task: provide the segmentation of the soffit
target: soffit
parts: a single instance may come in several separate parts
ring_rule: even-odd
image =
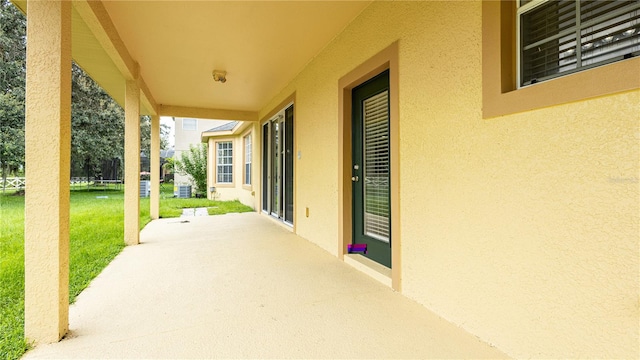
[[[132,58],[139,64],[140,74],[157,104],[198,108],[258,111],[283,88],[339,33],[368,5],[370,1],[296,1],[288,2],[266,1],[104,1],[104,7]],[[212,81],[213,69],[227,70],[227,82],[223,84]]]
[[[72,8],[72,58],[120,104],[124,105],[124,84],[139,72],[142,93],[141,114],[156,114],[159,105],[166,109],[217,115],[228,113],[224,111],[203,112],[198,110],[207,109],[229,109],[230,119],[251,118],[245,112],[257,112],[282,89],[336,36],[372,1],[162,1],[152,0],[130,1],[113,1],[77,0]],[[223,84],[214,82],[212,76],[213,69],[226,70],[228,82]],[[28,3],[23,0],[12,0],[25,13]]]

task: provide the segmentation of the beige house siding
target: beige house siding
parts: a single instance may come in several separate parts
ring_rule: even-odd
[[[482,2],[375,2],[356,19],[285,88],[260,111],[261,119],[295,91],[296,97],[296,178],[296,233],[338,256],[338,152],[338,79],[397,40],[399,44],[400,201],[402,244],[402,293],[515,357],[560,357],[638,358],[638,307],[639,159],[638,135],[640,91],[636,90],[489,119],[482,116]]]
[[[192,120],[196,120],[196,130],[183,130],[183,123],[185,118],[175,117],[175,152],[174,159],[180,159],[183,152],[188,151],[191,144],[192,145],[199,145],[201,142],[201,136],[202,132],[229,122],[228,120],[217,120],[195,119],[189,119]],[[175,173],[174,184],[188,184],[189,180],[188,176]]]

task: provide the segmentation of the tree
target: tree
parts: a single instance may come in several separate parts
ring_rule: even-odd
[[[100,174],[103,161],[115,158],[123,159],[124,149],[124,111],[99,85],[85,73],[81,67],[73,62],[72,68],[71,159],[72,173],[75,177],[81,174],[88,177]],[[4,180],[8,173],[24,166],[25,93],[26,55],[26,18],[9,0],[0,0],[0,169]],[[141,150],[149,155],[150,133],[150,118],[142,116],[141,121]],[[168,129],[164,125],[161,129],[161,149],[167,146]]]
[[[189,151],[181,154],[181,158],[174,160],[175,171],[182,175],[189,175],[191,182],[195,185],[197,193],[206,193],[207,185],[207,144],[200,144],[196,146],[190,145]]]
[[[108,94],[74,62],[72,69],[72,163],[77,168],[81,168],[87,176],[94,175],[100,172],[102,161],[118,157],[122,159],[124,151],[124,111]],[[150,151],[151,133],[151,118],[143,115],[140,120],[140,132],[141,152],[148,155]],[[160,148],[165,149],[168,145],[168,128],[163,124],[160,128]]]
[[[4,93],[9,92],[14,94],[18,100],[24,100],[25,80],[26,69],[25,65],[26,55],[26,20],[23,14],[8,0],[0,0],[0,91]]]
[[[172,158],[166,158],[164,163],[162,166],[163,169],[168,173],[173,173],[174,171],[174,159]]]
[[[3,184],[6,184],[6,178],[9,172],[17,170],[24,162],[24,112],[22,104],[11,94],[4,93],[0,93],[0,169],[2,173]]]
[[[148,154],[150,153],[151,135],[151,117],[145,115],[141,117],[141,142],[140,146],[143,153]],[[165,124],[160,124],[160,149],[163,150],[167,149],[169,145],[168,137],[169,133],[169,127]]]
[[[77,65],[73,62],[72,69],[72,129],[71,148],[72,172],[76,174],[80,171],[89,177],[100,172],[103,160],[123,157],[124,147],[124,111],[106,92]]]
[[[6,180],[7,174],[20,168],[24,163],[24,113],[26,41],[26,20],[23,14],[7,0],[0,0],[0,170],[2,174],[2,179]]]

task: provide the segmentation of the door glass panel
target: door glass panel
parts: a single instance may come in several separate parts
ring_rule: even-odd
[[[280,138],[279,128],[280,128],[278,119],[272,123],[271,134],[271,143],[272,167],[271,171],[272,179],[272,187],[271,191],[272,197],[272,203],[271,208],[272,214],[279,216],[280,202],[280,163],[280,146],[279,142]]]
[[[365,234],[381,241],[389,242],[390,228],[389,224],[390,208],[390,185],[389,148],[389,113],[388,90],[363,100],[363,126],[364,132],[363,136],[364,180],[364,226]]]
[[[294,150],[293,142],[294,137],[293,106],[291,106],[285,110],[285,121],[284,125],[285,141],[285,149],[284,188],[284,203],[285,207],[284,216],[285,221],[293,224],[293,182]]]
[[[269,122],[263,125],[263,139],[262,147],[263,151],[262,162],[262,208],[264,211],[268,211],[268,199],[269,169],[268,163],[269,155]]]

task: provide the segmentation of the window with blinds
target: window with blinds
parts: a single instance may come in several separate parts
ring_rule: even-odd
[[[364,144],[364,234],[389,243],[390,229],[389,217],[390,213],[390,192],[389,135],[389,109],[388,90],[363,100]]]
[[[519,34],[518,39],[518,85],[524,86],[617,61],[631,58],[640,55],[640,0],[621,1],[616,0],[520,0],[517,16],[517,21]]]

